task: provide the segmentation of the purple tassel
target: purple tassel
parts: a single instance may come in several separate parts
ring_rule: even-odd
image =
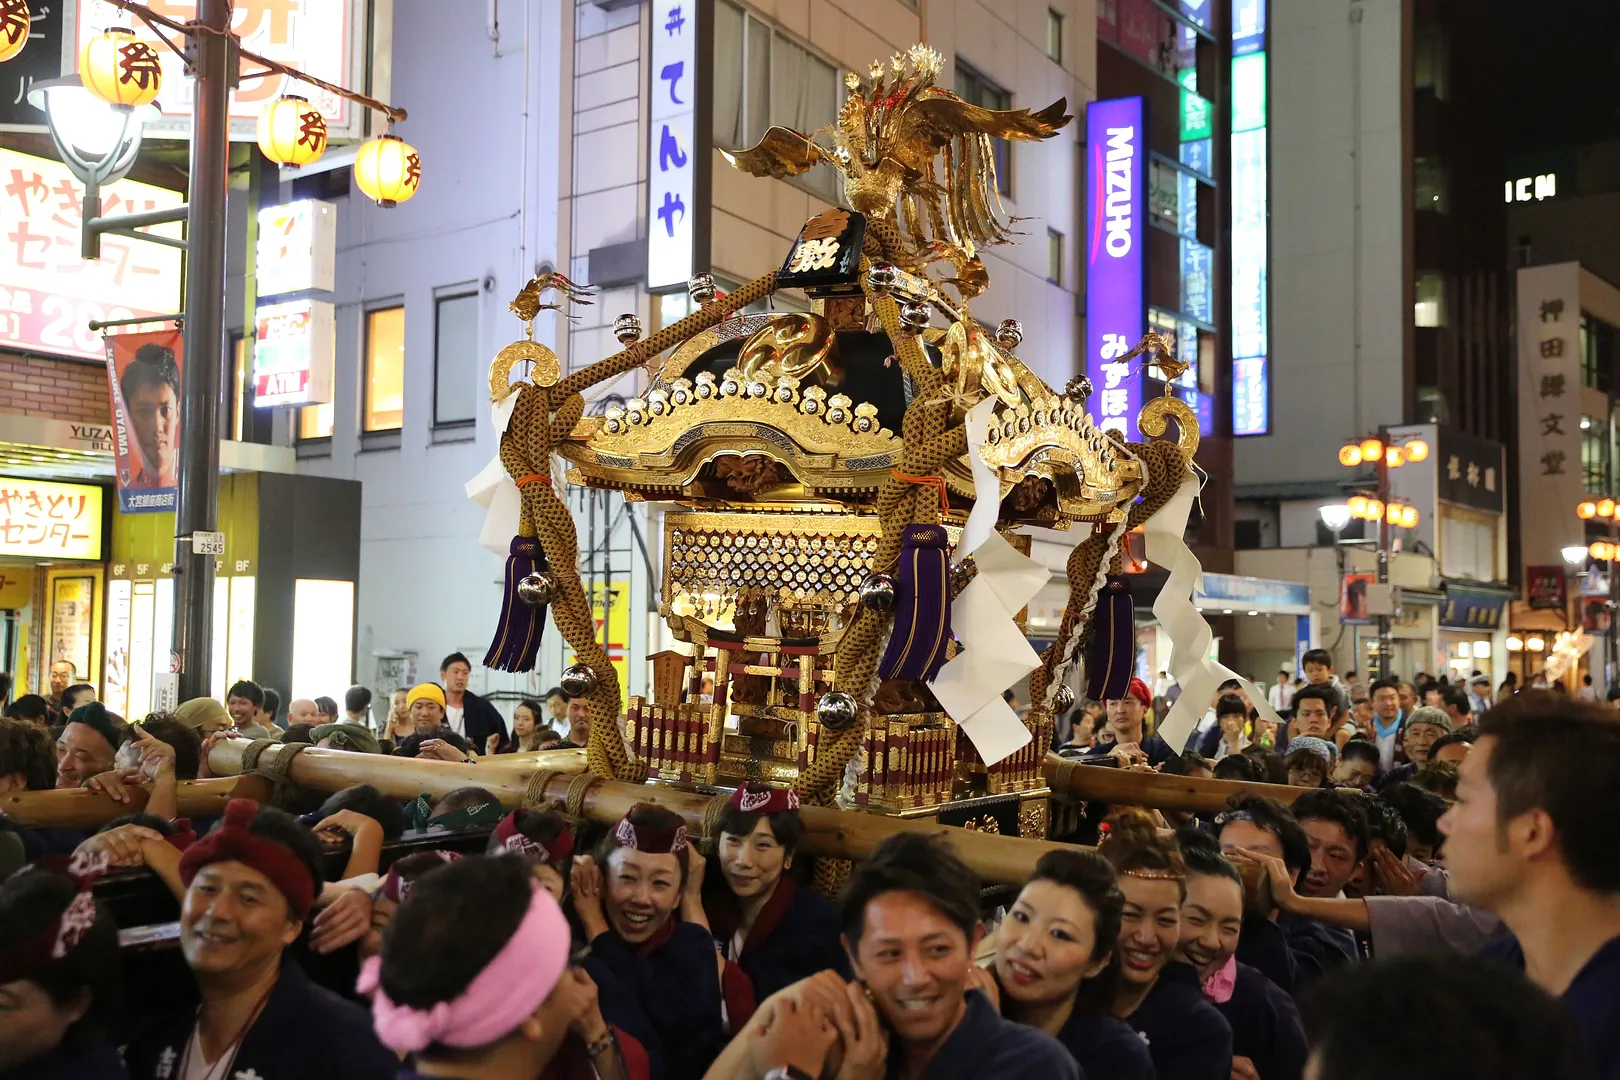
[[[896,612],[890,638],[878,669],[880,679],[924,680],[933,679],[944,662],[947,644],[951,637],[950,614],[950,571],[945,530],[940,526],[912,526],[906,527],[894,575],[896,583]]]
[[[1110,575],[1099,595],[1091,617],[1091,637],[1086,651],[1087,695],[1092,700],[1112,700],[1123,698],[1134,672],[1135,648],[1134,608],[1127,577],[1123,575]]]
[[[547,611],[546,605],[531,605],[518,598],[517,585],[528,575],[550,569],[538,538],[518,536],[513,538],[505,570],[502,606],[498,630],[484,660],[485,667],[512,672],[532,671],[542,638]]]

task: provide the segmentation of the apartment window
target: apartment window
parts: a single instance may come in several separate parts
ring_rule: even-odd
[[[1414,322],[1417,327],[1445,327],[1444,292],[1444,281],[1439,272],[1420,272],[1415,281]]]
[[[1419,157],[1414,159],[1414,198],[1416,211],[1446,213],[1449,209],[1446,171],[1443,162],[1435,158]]]
[[[405,360],[404,351],[404,307],[398,306],[370,311],[366,315],[364,344],[362,432],[399,430],[402,426]]]
[[[334,406],[331,402],[300,407],[298,411],[298,440],[303,441],[331,438],[333,431]]]
[[[1012,95],[958,59],[956,63],[955,93],[968,103],[994,110],[1006,110],[1012,107]],[[998,138],[993,140],[993,154],[997,175],[996,186],[1001,195],[1010,197],[1012,193],[1012,167],[1010,150],[1006,140]]]
[[[715,3],[714,138],[718,146],[737,148],[754,145],[771,125],[780,125],[808,134],[834,123],[842,100],[837,68],[809,51],[807,47],[728,0]],[[831,168],[817,167],[792,181],[831,201],[837,197],[836,178]]]
[[[1047,15],[1047,29],[1046,52],[1050,59],[1061,64],[1063,59],[1063,38],[1064,18],[1062,14],[1049,8]]]
[[[1047,247],[1048,259],[1047,280],[1053,284],[1062,285],[1064,277],[1063,273],[1065,264],[1064,241],[1064,234],[1048,227],[1047,232]]]
[[[477,291],[452,293],[435,298],[435,389],[433,422],[435,427],[469,425],[475,422],[479,380],[478,363],[479,298]]]

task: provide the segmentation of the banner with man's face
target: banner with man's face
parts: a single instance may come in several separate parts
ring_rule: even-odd
[[[105,339],[116,456],[119,504],[122,513],[170,512],[176,510],[181,421],[182,332],[168,329],[144,333],[109,335]]]

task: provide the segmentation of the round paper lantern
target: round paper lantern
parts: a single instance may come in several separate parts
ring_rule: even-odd
[[[159,96],[162,76],[159,55],[150,44],[137,40],[132,29],[114,26],[87,41],[79,55],[80,75],[84,86],[96,97],[112,105],[133,108],[151,103]]]
[[[1354,467],[1360,465],[1363,460],[1363,455],[1359,444],[1348,444],[1341,447],[1338,454],[1338,459],[1341,465],[1348,467]]]
[[[6,61],[17,55],[27,43],[31,27],[31,15],[29,9],[28,0],[0,0],[0,62]]]
[[[268,159],[295,169],[311,163],[321,158],[327,145],[327,127],[322,113],[305,98],[297,95],[285,95],[263,107],[258,122],[257,137],[260,148]]]
[[[353,166],[353,175],[362,192],[384,207],[392,207],[413,197],[419,186],[421,167],[420,156],[416,149],[392,134],[386,133],[361,144]]]

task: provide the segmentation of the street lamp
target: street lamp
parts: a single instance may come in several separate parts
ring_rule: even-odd
[[[1352,517],[1351,508],[1346,504],[1329,504],[1319,507],[1319,516],[1326,527],[1337,536],[1347,527]]]
[[[1561,548],[1562,559],[1570,566],[1582,566],[1587,558],[1588,551],[1587,547],[1583,545],[1572,545]]]
[[[1398,443],[1391,440],[1386,429],[1381,428],[1377,434],[1346,441],[1337,454],[1341,465],[1353,468],[1367,463],[1375,467],[1376,491],[1370,494],[1358,493],[1349,501],[1348,508],[1352,516],[1378,522],[1377,547],[1377,582],[1387,586],[1389,579],[1390,527],[1415,528],[1420,518],[1416,506],[1393,501],[1390,489],[1390,471],[1409,463],[1422,462],[1429,457],[1430,447],[1425,440],[1411,439]],[[1378,672],[1381,679],[1388,679],[1391,647],[1391,620],[1387,613],[1378,616]]]

